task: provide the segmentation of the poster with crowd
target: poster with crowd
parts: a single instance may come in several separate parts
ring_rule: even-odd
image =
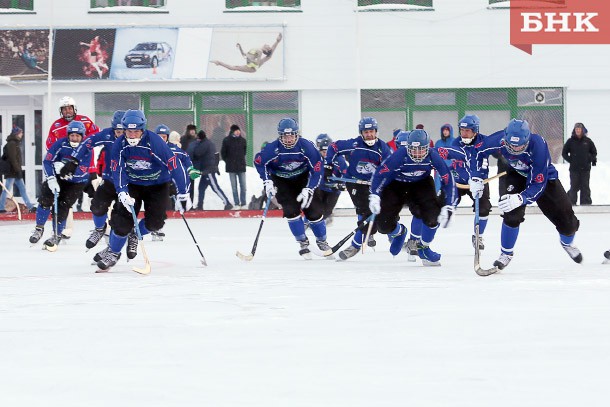
[[[284,26],[233,27],[229,26],[176,28],[144,27],[79,29],[57,29],[53,31],[52,70],[49,69],[49,30],[0,30],[0,75],[13,81],[30,80],[47,80],[50,71],[54,80],[193,80],[284,80]]]

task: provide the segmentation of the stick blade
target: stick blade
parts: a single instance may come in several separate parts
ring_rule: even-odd
[[[496,267],[493,267],[489,269],[482,269],[481,267],[477,267],[476,269],[475,267],[475,272],[477,275],[485,277],[496,273],[500,270]]]
[[[250,261],[253,259],[254,255],[255,254],[250,253],[250,254],[245,255],[238,251],[237,250],[236,255],[237,257],[244,261]]]
[[[147,275],[150,274],[151,270],[151,265],[148,263],[147,262],[142,270],[142,268],[134,267],[131,269],[135,272],[143,275]]]

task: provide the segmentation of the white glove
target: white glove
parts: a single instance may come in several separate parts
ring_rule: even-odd
[[[508,194],[501,196],[498,205],[499,209],[504,213],[509,212],[523,205],[524,201],[520,194]]]
[[[472,193],[473,198],[481,198],[483,194],[484,186],[483,180],[481,178],[475,177],[471,177],[468,182],[470,189],[471,195]]]
[[[179,213],[184,213],[184,211],[187,211],[191,209],[193,205],[192,206],[192,201],[190,197],[190,194],[186,193],[187,194],[177,194],[176,197],[175,206],[175,210],[181,212]]]
[[[127,210],[131,211],[131,207],[133,207],[135,203],[135,199],[134,199],[130,196],[128,192],[122,191],[124,192],[119,192],[118,197],[119,201],[127,208]]]
[[[451,205],[446,205],[441,208],[441,211],[437,219],[438,222],[442,228],[445,228],[449,226],[451,218],[455,209],[455,207]]]
[[[264,185],[265,193],[268,199],[269,198],[273,198],[277,192],[277,190],[272,180],[268,179],[263,181]]]
[[[301,193],[297,196],[296,200],[301,203],[301,209],[305,209],[309,207],[313,198],[313,196],[314,190],[306,187],[302,189]]]
[[[369,197],[369,208],[372,213],[376,215],[380,213],[381,207],[380,196],[375,194],[370,194]]]
[[[60,187],[55,176],[52,176],[47,178],[47,184],[49,188],[53,193],[54,194],[58,194],[60,191]]]
[[[65,165],[65,163],[61,161],[55,161],[53,164],[55,174],[58,175],[59,175],[62,169]]]

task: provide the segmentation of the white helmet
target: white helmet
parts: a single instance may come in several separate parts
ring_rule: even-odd
[[[68,121],[69,121],[73,120],[77,110],[75,100],[71,97],[67,96],[63,96],[59,101],[59,109],[60,115],[61,115]],[[74,115],[64,116],[62,112],[62,107],[72,106],[74,110]]]

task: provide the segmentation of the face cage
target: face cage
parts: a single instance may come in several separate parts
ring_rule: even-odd
[[[516,146],[506,142],[504,144],[508,152],[513,155],[517,155],[521,154],[527,149],[529,142],[526,143],[520,146]]]
[[[421,162],[427,157],[429,149],[429,145],[424,145],[426,146],[407,146],[407,151],[410,158],[415,162]]]
[[[293,132],[289,133],[284,133],[278,137],[280,142],[285,148],[289,149],[293,148],[296,144],[299,138],[299,136],[296,132]],[[284,142],[284,136],[295,136],[295,139],[293,143],[291,144]]]
[[[74,120],[75,116],[77,115],[77,111],[75,106],[73,105],[63,105],[65,106],[61,106],[59,109],[60,114],[65,120],[70,121]],[[64,107],[68,107],[70,106],[72,107],[74,112],[73,115],[65,117],[62,111],[62,110]]]

